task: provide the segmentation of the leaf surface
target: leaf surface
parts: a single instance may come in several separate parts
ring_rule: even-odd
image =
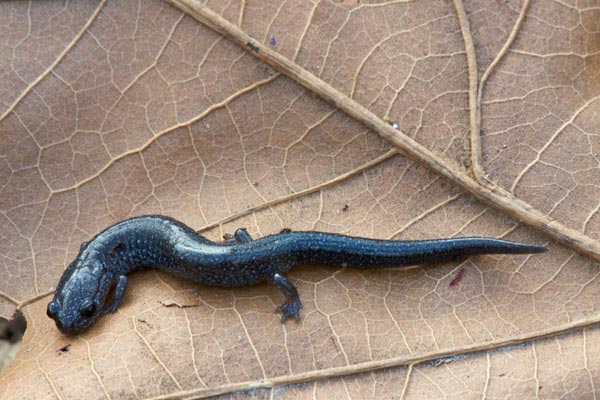
[[[414,1],[288,1],[280,2],[160,2],[5,2],[0,7],[0,99],[0,313],[8,317],[17,306],[24,312],[29,324],[18,358],[0,375],[0,398],[193,398],[212,395],[240,398],[349,398],[592,397],[600,383],[598,323],[599,170],[600,4],[577,7],[564,2]],[[311,266],[288,273],[303,299],[302,322],[281,324],[274,309],[283,299],[276,289],[266,284],[238,289],[204,288],[163,273],[148,271],[132,274],[121,308],[78,337],[62,336],[44,312],[51,292],[82,242],[119,220],[152,212],[176,217],[213,240],[244,226],[256,238],[285,229],[329,231],[374,238],[417,239],[463,236],[490,236],[550,246],[551,252],[533,256],[481,256],[455,263],[404,269],[358,270]]]

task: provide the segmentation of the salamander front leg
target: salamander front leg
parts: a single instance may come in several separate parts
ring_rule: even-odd
[[[282,323],[286,321],[290,317],[294,316],[297,322],[301,320],[300,311],[303,307],[297,290],[293,284],[280,274],[274,274],[272,279],[276,286],[282,293],[286,297],[286,301],[274,311],[282,313],[281,320]]]
[[[103,309],[102,315],[106,315],[106,314],[114,312],[118,307],[124,295],[127,283],[127,277],[128,276],[124,275],[119,276],[119,277],[113,293],[113,299],[111,303]]]
[[[224,234],[223,237],[224,241],[221,243],[230,245],[235,244],[247,243],[252,241],[252,238],[245,228],[238,228],[233,235],[229,234]]]

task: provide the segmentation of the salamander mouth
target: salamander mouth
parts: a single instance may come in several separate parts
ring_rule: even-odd
[[[76,329],[74,329],[71,327],[64,326],[59,320],[55,320],[56,325],[59,331],[62,333],[66,335],[74,335],[78,333],[80,332]]]
[[[67,335],[74,335],[82,332],[82,331],[86,329],[81,327],[77,325],[66,325],[60,317],[61,316],[57,315],[53,317],[51,317],[54,321],[56,326],[61,333]]]

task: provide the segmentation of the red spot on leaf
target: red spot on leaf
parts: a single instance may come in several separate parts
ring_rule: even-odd
[[[454,286],[460,282],[464,277],[466,271],[463,266],[463,268],[460,269],[456,275],[452,280],[449,285],[450,286]]]

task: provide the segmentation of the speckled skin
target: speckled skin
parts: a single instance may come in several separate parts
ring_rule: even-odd
[[[547,251],[545,247],[487,238],[463,238],[422,241],[394,241],[369,239],[319,232],[284,232],[254,240],[241,228],[233,236],[219,243],[208,240],[177,220],[165,216],[152,215],[133,218],[117,223],[95,236],[90,242],[82,244],[78,256],[67,268],[60,280],[53,300],[49,303],[47,313],[55,322],[60,331],[66,334],[82,333],[102,315],[116,310],[124,294],[128,274],[136,270],[153,267],[201,284],[228,287],[252,285],[264,281],[272,281],[286,297],[286,301],[277,310],[282,312],[282,322],[293,315],[299,321],[302,306],[297,289],[282,275],[296,265],[316,264],[363,268],[395,267],[426,263],[449,261],[466,256],[482,254],[504,253],[521,254]]]

